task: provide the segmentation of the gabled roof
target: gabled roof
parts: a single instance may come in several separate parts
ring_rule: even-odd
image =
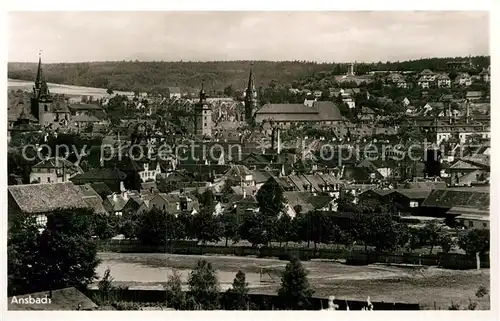
[[[424,199],[430,194],[432,190],[428,188],[420,188],[418,189],[400,189],[394,190],[389,194],[397,193],[402,195],[410,199]]]
[[[14,185],[8,186],[8,191],[21,210],[26,213],[32,214],[50,212],[59,209],[84,208],[88,208],[87,204],[83,199],[80,190],[70,182],[65,182],[63,183],[29,184],[27,185]]]
[[[472,188],[462,189],[450,189],[437,190],[433,190],[427,198],[423,201],[422,206],[426,207],[430,207],[451,208],[457,206],[465,206],[485,210],[489,210],[490,198],[490,194],[488,190]]]
[[[75,173],[78,172],[83,172],[79,166],[74,164],[71,162],[63,158],[49,158],[40,162],[33,166],[33,168],[40,168],[59,169],[63,169],[69,173],[70,175]]]
[[[303,104],[299,104],[265,104],[261,109],[256,112],[256,114],[316,114],[317,112],[316,110],[306,106]]]

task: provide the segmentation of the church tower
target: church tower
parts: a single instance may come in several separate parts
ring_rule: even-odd
[[[44,113],[50,113],[50,111],[52,100],[45,78],[43,74],[41,59],[41,54],[39,54],[39,59],[36,78],[33,89],[33,96],[31,99],[31,112],[34,117],[39,121],[39,124],[44,124]]]
[[[254,114],[257,108],[257,92],[255,86],[255,82],[253,72],[253,65],[252,63],[250,70],[247,88],[245,92],[245,97],[244,101],[245,109],[245,119],[248,124],[253,124],[253,120]]]
[[[195,135],[203,137],[211,137],[212,133],[212,111],[210,106],[206,100],[206,94],[204,90],[203,80],[202,85],[199,96],[199,102],[195,106],[194,110],[195,114]]]

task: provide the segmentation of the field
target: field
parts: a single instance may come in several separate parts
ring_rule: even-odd
[[[376,264],[365,266],[348,266],[338,262],[309,261],[303,263],[309,274],[309,280],[317,297],[326,297],[333,295],[340,299],[365,300],[368,295],[373,301],[419,303],[423,309],[447,309],[452,301],[459,304],[463,307],[469,305],[469,299],[479,302],[478,309],[490,309],[489,295],[477,300],[475,293],[480,285],[490,289],[489,269],[460,271],[439,269],[434,267],[401,267]],[[131,254],[117,253],[100,253],[99,256],[102,261],[96,272],[101,276],[108,267],[116,284],[134,287],[161,287],[175,268],[181,276],[182,280],[186,285],[189,273],[201,257],[211,263],[218,272],[219,281],[223,290],[229,288],[237,271],[240,269],[245,272],[251,292],[270,294],[275,293],[280,284],[280,272],[284,270],[287,261],[243,257],[198,256],[186,255],[135,253]]]

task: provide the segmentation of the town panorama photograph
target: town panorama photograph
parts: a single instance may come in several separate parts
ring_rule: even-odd
[[[7,185],[7,310],[123,311],[262,310],[388,311],[403,310],[490,310],[490,222],[491,82],[489,11],[316,11],[273,12],[257,11],[8,12]]]

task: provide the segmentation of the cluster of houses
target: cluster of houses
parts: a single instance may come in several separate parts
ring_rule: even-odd
[[[267,181],[274,181],[283,191],[286,199],[285,212],[292,217],[313,210],[336,212],[339,200],[351,194],[356,202],[365,197],[377,198],[382,202],[397,204],[402,216],[409,217],[457,218],[467,227],[487,228],[489,220],[489,172],[489,114],[475,112],[481,108],[481,95],[470,91],[464,100],[445,94],[436,102],[428,102],[421,108],[414,108],[407,97],[403,102],[412,121],[437,144],[457,139],[456,144],[442,156],[440,178],[427,178],[423,161],[415,161],[410,171],[391,157],[367,157],[354,152],[351,158],[317,156],[323,145],[341,141],[364,145],[384,143],[372,137],[398,137],[399,126],[373,126],[380,120],[375,111],[365,106],[358,107],[361,124],[353,125],[341,115],[338,105],[340,100],[351,108],[355,107],[354,97],[361,92],[359,88],[330,90],[331,101],[319,101],[316,91],[301,104],[264,104],[260,109],[251,72],[244,104],[225,98],[207,98],[203,89],[199,92],[199,101],[186,99],[185,105],[196,117],[196,134],[202,143],[180,154],[177,150],[160,156],[159,148],[163,143],[175,147],[180,143],[166,131],[167,123],[162,119],[153,119],[154,108],[161,108],[167,98],[158,101],[145,96],[131,102],[138,116],[146,114],[146,119],[127,119],[109,129],[105,112],[106,103],[68,103],[50,95],[39,65],[33,96],[30,100],[9,97],[9,130],[33,130],[34,122],[46,131],[73,126],[80,134],[88,124],[92,124],[91,133],[104,135],[102,144],[121,147],[124,157],[101,158],[98,164],[90,164],[90,154],[80,160],[47,158],[32,166],[29,181],[23,183],[14,178],[9,188],[9,217],[22,213],[35,215],[43,222],[45,214],[57,208],[81,207],[92,208],[95,212],[121,216],[157,208],[176,214],[183,212],[194,214],[200,210],[198,195],[211,189],[217,197],[216,215],[229,211],[239,216],[248,211],[258,211],[257,192]],[[331,129],[336,138],[331,141],[304,137],[301,145],[293,150],[283,148],[280,135],[296,125],[308,125]],[[448,87],[452,81],[444,75],[425,70],[420,74],[419,85],[434,82],[441,87]],[[250,116],[261,130],[222,130],[220,123],[245,122]],[[484,148],[478,153],[461,151],[459,146],[472,137],[477,138]],[[406,89],[404,74],[390,73],[386,81]],[[132,145],[147,146],[148,151],[139,159],[132,157]],[[183,99],[179,88],[171,87],[167,99]],[[366,99],[375,99],[382,104],[393,103],[390,97],[373,97],[366,91]],[[467,87],[467,75],[459,74],[454,82]],[[222,148],[209,156],[205,152],[215,145]],[[412,173],[412,180],[402,180],[405,171]],[[355,77],[352,67],[345,79]],[[236,154],[230,145],[241,146]],[[99,125],[107,129],[100,132]]]

